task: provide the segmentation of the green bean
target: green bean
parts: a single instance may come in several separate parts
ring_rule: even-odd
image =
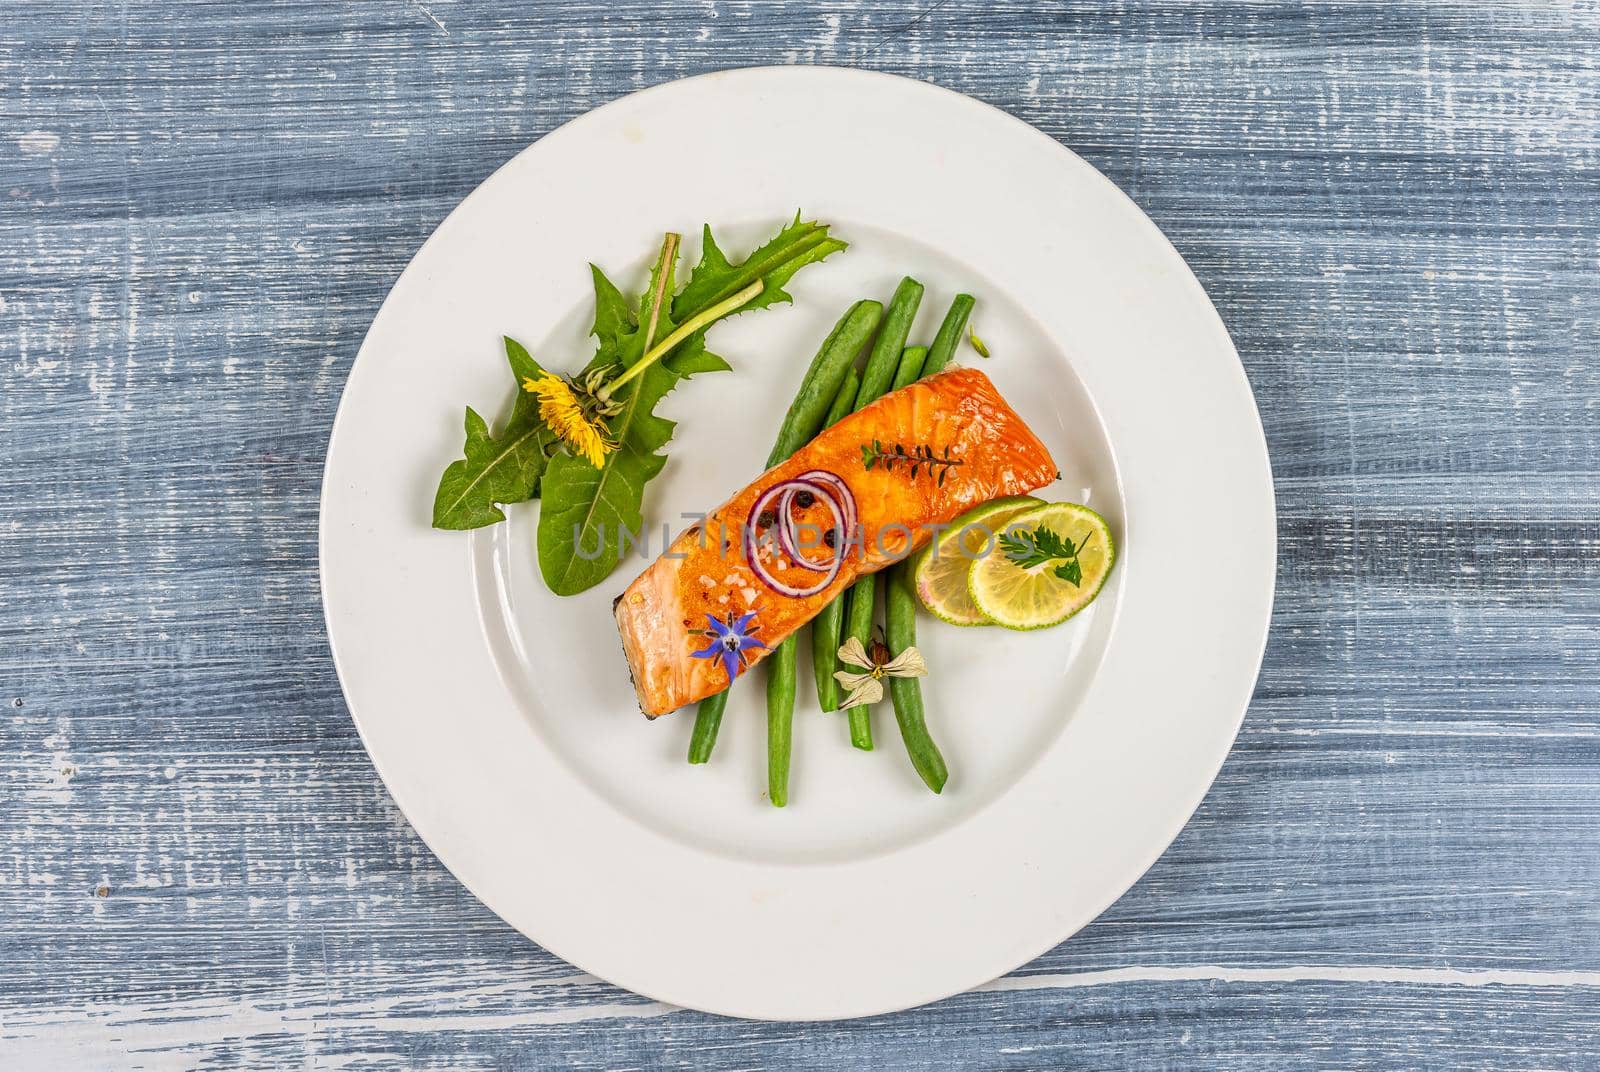
[[[767,467],[780,463],[816,436],[846,374],[850,371],[861,348],[877,327],[882,315],[883,306],[878,301],[864,300],[856,302],[838,323],[817,353],[785,418],[768,458]]]
[[[829,603],[813,621],[812,638],[812,656],[814,677],[819,705],[824,712],[836,711],[838,703],[838,686],[833,674],[837,668],[837,650],[839,646],[844,607],[841,600],[835,599]],[[853,368],[841,386],[828,415],[825,426],[830,426],[851,412],[860,382]]]
[[[897,390],[919,379],[923,374],[924,364],[929,351],[927,347],[911,346],[903,350],[891,388]]]
[[[860,387],[860,377],[854,368],[850,368],[839,388],[823,423],[824,428],[829,427],[853,411],[854,403]]]
[[[769,667],[767,682],[768,754],[769,799],[775,807],[785,807],[787,802],[792,743],[793,717],[797,685],[797,660],[796,639],[792,634],[779,644],[766,661]]]
[[[948,778],[946,763],[926,727],[920,683],[916,678],[889,677],[888,687],[901,735],[912,764],[923,781],[933,792],[940,793]],[[887,570],[885,601],[885,639],[892,653],[897,656],[916,643],[916,600],[909,563],[901,562]]]
[[[910,330],[924,292],[923,286],[909,276],[903,278],[897,287],[867,361],[855,405],[857,411],[874,402],[893,385]],[[846,637],[855,636],[869,644],[873,609],[873,589],[871,583],[857,581],[849,591],[850,600],[846,610]],[[848,716],[852,744],[864,750],[872,749],[870,713],[864,705],[850,709]],[[859,635],[849,623],[861,623]]]
[[[859,410],[876,400],[889,389],[925,289],[911,277],[904,277],[898,285],[868,358],[855,408]]]
[[[867,577],[859,580],[849,589],[843,637],[858,639],[870,653],[874,608],[875,577]],[[874,748],[869,705],[862,704],[850,708],[847,712],[852,746],[862,750],[870,750]]]
[[[922,375],[928,376],[942,371],[950,361],[960,340],[962,330],[975,304],[975,300],[972,295],[963,293],[956,296],[940,327],[930,348]]]
[[[729,689],[725,689],[701,701],[698,707],[688,754],[688,763],[693,764],[707,763],[715,746],[721,722],[729,697]]]
[[[788,410],[767,462],[768,468],[782,461],[815,436],[836,398],[843,382],[854,375],[853,365],[859,352],[876,329],[883,313],[883,306],[875,300],[856,301],[842,316],[814,357]],[[699,706],[691,739],[690,763],[704,763],[709,760],[727,701],[727,688],[721,693],[703,700]]]
[[[831,601],[813,621],[813,670],[819,707],[826,713],[838,709],[838,684],[833,675],[838,668],[837,653],[842,637],[845,600],[842,596]]]

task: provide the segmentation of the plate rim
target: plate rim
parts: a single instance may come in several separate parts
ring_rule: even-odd
[[[1204,765],[1204,788],[1171,827],[1128,871],[1127,881],[1109,883],[1096,908],[1045,938],[990,958],[1011,965],[958,987],[938,986],[925,993],[889,1000],[877,1006],[784,1015],[689,1001],[660,992],[652,985],[618,978],[618,972],[593,972],[643,996],[723,1015],[799,1021],[870,1016],[909,1008],[956,994],[1012,971],[1071,937],[1127,892],[1171,846],[1207,795],[1234,744],[1260,674],[1270,630],[1276,587],[1276,498],[1270,456],[1257,402],[1238,352],[1219,313],[1186,261],[1156,224],[1111,180],[1056,139],[999,107],[935,84],[890,73],[832,66],[759,66],[721,70],[666,82],[613,99],[554,128],[501,164],[442,218],[391,285],[349,369],[330,432],[319,499],[318,526],[319,592],[331,651],[342,693],[361,740],[391,799],[439,862],[489,909],[544,949],[586,971],[585,960],[505,915],[457,863],[419,823],[413,802],[408,802],[374,746],[372,731],[359,713],[340,646],[330,590],[329,515],[341,429],[348,429],[352,408],[348,388],[379,324],[383,321],[408,275],[447,226],[531,153],[557,133],[572,134],[622,109],[693,84],[749,78],[842,80],[901,89],[908,83],[956,105],[981,108],[990,118],[1045,143],[1126,208],[1148,238],[1153,238],[1191,297],[1198,297],[1214,338],[1232,358],[1231,367],[1248,406],[1252,443],[1266,479],[1254,491],[1263,494],[1267,518],[1264,581],[1257,595],[1262,607],[1258,633],[1247,646],[1253,668],[1225,738]],[[1101,401],[1091,393],[1091,400],[1099,410]],[[1136,521],[1124,518],[1130,530]]]

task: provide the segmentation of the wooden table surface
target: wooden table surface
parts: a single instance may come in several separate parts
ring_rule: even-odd
[[[0,764],[0,1068],[1182,1068],[1600,1068],[1600,71],[1600,9],[1594,4],[1076,5],[1010,0],[860,3],[388,0],[98,4],[6,0],[0,13]],[[1273,458],[1281,535],[1277,608],[1261,680],[1235,750],[1198,815],[1150,873],[1098,921],[1037,961],[980,990],[901,1015],[817,1026],[746,1023],[663,1007],[578,973],[502,924],[441,868],[391,804],[356,736],[330,664],[317,588],[317,497],[329,425],[357,345],[390,284],[434,225],[494,167],[560,123],[623,93],[695,72],[760,63],[836,63],[903,73],[972,94],[1033,123],[1101,168],[1155,219],[1190,262],[1232,330],[1258,398]]]

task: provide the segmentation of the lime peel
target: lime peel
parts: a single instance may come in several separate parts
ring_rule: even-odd
[[[975,556],[983,550],[982,532],[967,533],[966,542],[975,544],[963,550],[963,531],[979,524],[987,534],[988,553],[996,553],[995,538],[1007,527],[1012,516],[1046,504],[1030,495],[998,498],[979,505],[957,517],[943,533],[914,556],[912,567],[916,593],[924,608],[941,620],[953,625],[970,626],[995,624],[972,601],[968,591],[968,575]]]

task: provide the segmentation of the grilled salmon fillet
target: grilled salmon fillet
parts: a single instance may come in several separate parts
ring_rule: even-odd
[[[1046,448],[978,369],[954,368],[894,391],[826,429],[787,460],[769,470],[676,539],[617,599],[614,612],[642,712],[651,719],[718,692],[821,610],[855,580],[899,560],[931,539],[935,530],[974,506],[998,496],[1027,494],[1060,476]],[[936,461],[913,465],[924,448]]]

